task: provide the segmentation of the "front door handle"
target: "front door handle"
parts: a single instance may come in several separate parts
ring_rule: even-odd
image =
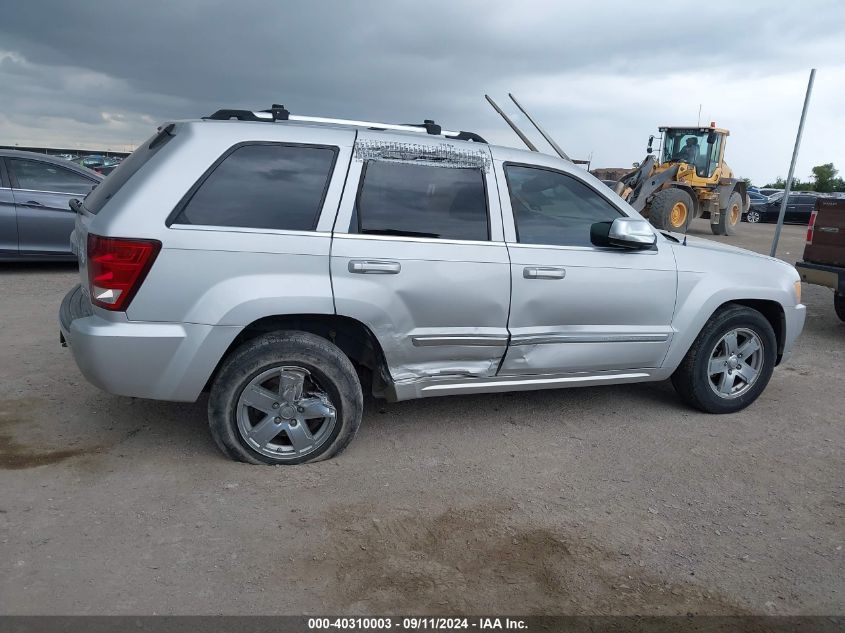
[[[44,206],[41,202],[34,200],[29,200],[24,203],[24,204],[30,206],[42,207]]]
[[[401,267],[400,263],[395,261],[375,260],[350,260],[348,264],[348,269],[350,273],[365,274],[397,274],[401,271]]]
[[[565,278],[566,272],[564,268],[558,267],[525,267],[523,270],[523,277],[526,279],[536,279],[557,280]]]

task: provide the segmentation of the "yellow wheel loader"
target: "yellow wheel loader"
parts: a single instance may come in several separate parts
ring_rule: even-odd
[[[654,136],[650,137],[645,160],[633,171],[625,175],[616,185],[615,191],[658,228],[671,231],[686,231],[692,219],[701,217],[708,219],[713,233],[719,235],[732,235],[749,205],[745,182],[734,177],[732,171],[724,161],[725,140],[730,131],[718,128],[712,122],[710,127],[659,127],[662,137],[659,154],[656,158],[652,148]]]

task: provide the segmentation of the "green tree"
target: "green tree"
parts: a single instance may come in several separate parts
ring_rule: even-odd
[[[785,180],[780,176],[772,183],[764,184],[764,188],[784,189],[786,185]]]
[[[826,164],[819,165],[812,168],[812,172],[814,181],[814,189],[819,192],[830,192],[834,191],[839,179],[836,178],[838,171],[831,162]]]

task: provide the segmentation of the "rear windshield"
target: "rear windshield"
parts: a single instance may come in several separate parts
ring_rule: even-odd
[[[172,136],[174,129],[173,123],[163,127],[155,134],[138,147],[110,174],[85,197],[83,204],[86,210],[93,214],[97,214],[103,207],[150,158],[163,147]]]

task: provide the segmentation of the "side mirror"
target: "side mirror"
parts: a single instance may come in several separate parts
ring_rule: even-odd
[[[652,248],[656,242],[656,236],[647,220],[636,218],[625,217],[616,219],[611,222],[600,222],[592,224],[590,233],[591,241],[595,246],[616,247],[634,250],[644,250]]]
[[[653,152],[653,146],[654,136],[650,135],[647,148],[647,154],[652,154]]]
[[[717,138],[717,133],[714,131],[709,131],[708,134],[707,139],[707,144],[712,145],[716,142]]]

